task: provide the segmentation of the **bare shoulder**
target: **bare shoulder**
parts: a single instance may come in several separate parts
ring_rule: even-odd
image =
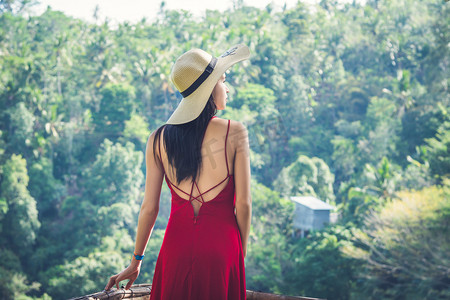
[[[231,120],[230,123],[230,132],[232,135],[244,138],[246,138],[248,134],[246,126],[242,123],[238,121]]]
[[[238,135],[238,136],[243,135],[247,135],[247,130],[244,124],[240,123],[242,122],[232,120],[224,119],[216,117],[210,122],[215,124],[215,126],[226,129],[228,127],[228,123],[230,120],[230,124],[229,135],[235,136]]]
[[[152,132],[149,136],[147,141],[147,145],[152,144],[153,144],[154,140],[155,140],[156,130]]]
[[[156,138],[156,134],[157,130],[153,131],[149,136],[147,142],[147,149],[152,148],[153,148],[154,143]]]
[[[161,148],[159,143],[161,143],[162,137],[162,135],[164,128],[159,128],[159,129],[152,132],[149,136],[147,141],[145,158],[146,160],[147,170],[150,170],[152,164],[156,165],[158,169],[164,172],[164,168],[162,164],[161,152]],[[160,129],[161,131],[158,138],[156,138],[157,134],[157,133]]]
[[[235,129],[233,130],[243,131],[247,131],[247,129],[243,123],[238,121],[230,120],[231,121],[230,124],[230,128]]]
[[[155,142],[158,143],[158,142],[161,143],[162,135],[163,137],[164,128],[159,128],[159,129],[152,132],[149,136],[147,141],[146,150],[147,154],[153,154],[154,152],[154,150],[158,150],[159,148],[157,143],[155,146]],[[158,130],[162,130],[161,131],[159,135],[159,139],[157,141],[156,138],[157,132]]]
[[[240,152],[245,153],[247,153],[249,149],[249,145],[248,132],[246,126],[242,123],[238,121],[235,121],[231,120],[230,123],[230,128],[228,138],[228,140],[231,146],[234,151],[234,153]]]
[[[226,127],[228,123],[228,120],[227,119],[223,119],[218,117],[215,117],[211,119],[210,124],[213,124],[217,126],[224,126]]]

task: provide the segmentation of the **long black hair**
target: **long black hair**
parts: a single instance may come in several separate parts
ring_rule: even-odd
[[[211,95],[201,114],[195,119],[187,123],[177,125],[165,124],[156,130],[153,146],[153,151],[156,159],[158,159],[156,153],[160,140],[161,134],[164,128],[163,137],[163,144],[168,157],[168,161],[171,166],[175,167],[176,171],[176,179],[178,184],[185,179],[191,178],[193,182],[197,177],[202,165],[202,161],[201,148],[204,135],[208,124],[211,119],[217,112],[217,108]]]

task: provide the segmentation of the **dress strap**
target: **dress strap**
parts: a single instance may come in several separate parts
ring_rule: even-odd
[[[228,120],[228,124],[226,136],[225,141],[225,159],[227,170],[227,178],[230,175],[229,170],[227,155],[227,141],[230,125],[230,120]]]
[[[193,199],[194,201],[192,194],[193,194],[194,182],[191,187],[191,190],[189,196],[189,201],[190,203]]]
[[[196,200],[199,201],[198,199],[200,196],[201,200],[200,202],[203,203],[205,202],[203,198],[203,194],[205,193],[201,193],[197,183],[194,181],[196,187],[199,194],[200,195],[196,197],[192,200]]]

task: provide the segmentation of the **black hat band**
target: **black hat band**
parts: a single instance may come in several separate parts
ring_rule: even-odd
[[[193,84],[183,92],[179,93],[185,98],[192,94],[210,75],[214,69],[215,66],[217,62],[217,58],[213,57],[212,58],[210,62],[207,66],[205,70]]]

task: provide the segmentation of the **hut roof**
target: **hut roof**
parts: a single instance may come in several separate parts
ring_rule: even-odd
[[[293,201],[303,205],[313,210],[333,210],[335,206],[332,206],[323,201],[316,198],[312,196],[294,196],[289,198]]]

